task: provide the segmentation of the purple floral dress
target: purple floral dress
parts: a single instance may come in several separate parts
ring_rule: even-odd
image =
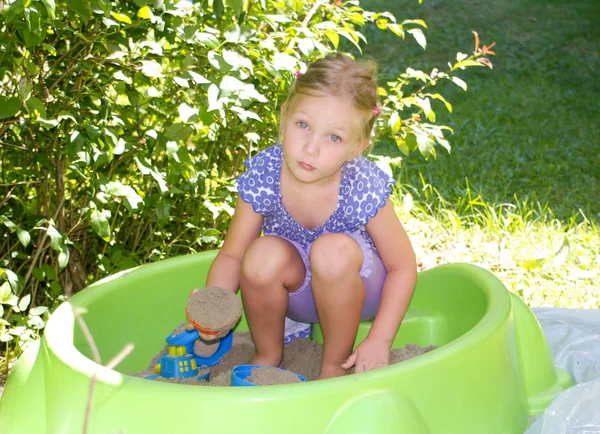
[[[366,295],[361,319],[365,320],[373,318],[377,309],[385,276],[385,269],[372,240],[366,230],[365,225],[385,204],[391,190],[391,185],[396,182],[376,165],[361,155],[343,165],[337,205],[329,219],[323,224],[313,229],[307,229],[293,219],[284,206],[280,191],[280,177],[283,161],[282,145],[277,144],[262,151],[244,163],[249,169],[238,177],[238,191],[242,199],[252,205],[254,211],[263,215],[264,219],[262,230],[265,235],[274,235],[288,240],[298,251],[306,267],[305,281],[300,288],[290,294],[285,329],[285,343],[289,343],[296,338],[306,338],[311,332],[310,324],[318,321],[317,314],[311,288],[310,248],[317,238],[328,233],[343,233],[351,237],[359,244],[364,256],[363,264],[359,273],[365,283]]]
[[[280,189],[280,177],[283,159],[282,144],[277,144],[262,151],[244,163],[249,169],[237,178],[238,191],[243,200],[251,204],[255,212],[264,215],[263,231],[265,235],[277,235],[296,242],[305,250],[320,236],[327,233],[359,233],[369,246],[376,248],[365,228],[369,219],[375,215],[385,204],[395,180],[388,175],[375,164],[361,155],[343,165],[337,205],[333,213],[325,223],[313,229],[307,229],[294,220],[283,205]]]

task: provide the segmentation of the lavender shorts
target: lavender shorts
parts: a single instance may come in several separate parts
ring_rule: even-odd
[[[381,293],[386,275],[386,270],[377,252],[365,240],[359,232],[350,232],[343,233],[355,240],[361,249],[364,259],[359,274],[365,285],[365,299],[361,316],[361,321],[370,320],[375,317],[379,304]],[[289,302],[287,316],[293,320],[303,323],[319,323],[311,285],[310,250],[313,244],[309,244],[307,252],[296,242],[275,234],[269,234],[284,239],[292,244],[298,251],[304,263],[306,269],[304,283],[294,292],[289,293]]]

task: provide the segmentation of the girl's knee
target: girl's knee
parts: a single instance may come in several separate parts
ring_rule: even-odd
[[[267,235],[254,240],[247,249],[242,261],[241,270],[241,277],[252,284],[258,286],[271,284],[277,279],[281,280],[282,276],[289,265],[294,247],[287,241],[277,237]]]
[[[345,277],[350,273],[359,272],[363,262],[363,254],[361,249],[357,242],[346,234],[327,234],[318,238],[311,247],[310,258],[312,273],[324,278],[333,279],[339,279]]]

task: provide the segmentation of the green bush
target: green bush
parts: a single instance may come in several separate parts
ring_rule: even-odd
[[[11,342],[13,351],[43,328],[46,309],[100,277],[150,261],[217,247],[233,210],[235,194],[233,181],[247,157],[276,139],[278,109],[296,70],[306,68],[306,63],[335,50],[358,52],[367,41],[359,29],[367,24],[403,37],[408,33],[425,49],[424,22],[415,19],[398,22],[392,14],[363,11],[358,2],[215,0],[186,1],[156,0],[115,1],[101,0],[4,0],[0,25],[0,143],[2,147],[0,226],[6,229],[0,238],[0,341]],[[452,109],[440,94],[428,92],[440,80],[451,80],[466,89],[464,82],[451,73],[469,66],[491,65],[477,42],[473,55],[459,54],[447,71],[421,72],[410,68],[380,89],[384,106],[379,133],[396,143],[404,153],[417,149],[427,155],[434,153],[436,144],[448,147],[442,126],[435,125],[435,100]]]

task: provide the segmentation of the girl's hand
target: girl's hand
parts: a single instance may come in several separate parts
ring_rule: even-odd
[[[383,367],[389,365],[389,345],[382,341],[368,338],[361,342],[348,359],[342,365],[342,369],[347,370],[354,366],[355,368],[355,373],[368,371],[374,369]]]

